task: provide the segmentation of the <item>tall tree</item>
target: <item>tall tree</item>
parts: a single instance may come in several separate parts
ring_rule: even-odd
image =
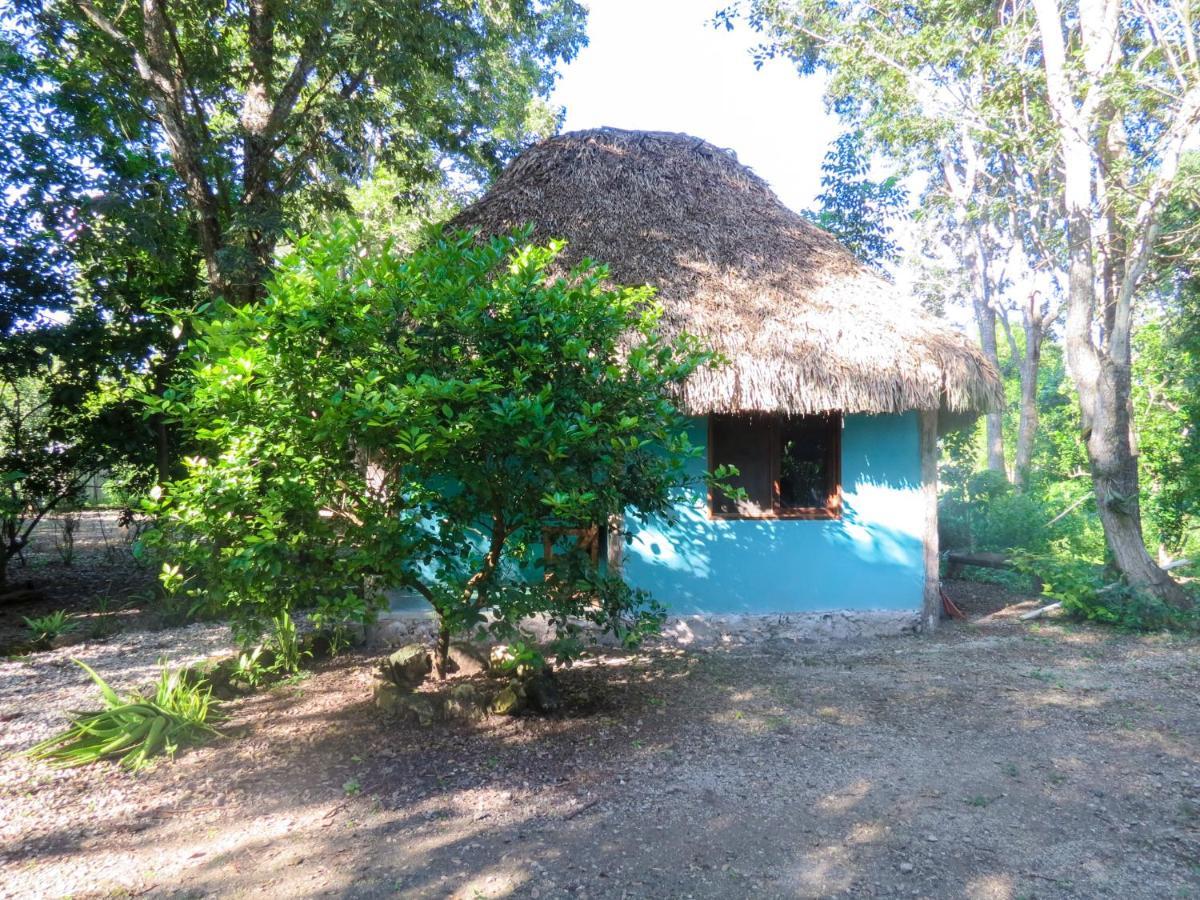
[[[850,131],[839,136],[826,154],[822,167],[822,191],[817,198],[819,208],[805,213],[813,222],[831,233],[859,259],[878,270],[899,261],[901,246],[892,236],[892,221],[907,215],[907,192],[894,174],[876,182],[870,177],[871,159],[861,132]]]
[[[1034,167],[1066,223],[1067,295],[1066,338],[1068,364],[1077,389],[1097,504],[1113,562],[1130,584],[1181,607],[1191,601],[1149,555],[1141,533],[1137,463],[1131,439],[1130,370],[1134,303],[1160,228],[1164,199],[1178,179],[1180,153],[1200,122],[1199,14],[1192,3],[1168,0],[1022,0],[999,7],[981,2],[959,4],[802,0],[753,0],[720,14],[727,23],[743,12],[769,37],[763,53],[789,55],[805,73],[824,67],[831,73],[829,91],[837,109],[871,126],[880,141],[909,152],[940,154],[951,132],[965,127],[988,151],[1018,164],[997,168],[997,181],[1019,198],[1029,183],[1015,169]],[[1043,241],[1046,266],[1058,265],[1053,246]],[[982,184],[972,192],[978,200],[991,186]]]
[[[215,293],[237,303],[259,296],[279,237],[303,204],[344,205],[344,192],[369,149],[385,164],[413,179],[436,177],[440,159],[450,157],[475,174],[486,174],[514,153],[532,134],[554,124],[541,101],[553,83],[555,63],[571,58],[583,41],[584,10],[575,0],[472,2],[461,0],[398,0],[392,3],[340,3],[333,0],[255,0],[230,4],[213,0],[171,5],[159,0],[130,4],[113,0],[18,0],[17,7],[48,77],[87,93],[120,97],[138,132],[150,131],[166,150],[191,212],[208,283]]]
[[[1157,245],[1167,198],[1178,181],[1180,156],[1200,125],[1200,56],[1197,51],[1200,14],[1190,3],[1095,0],[1060,3],[1056,0],[1032,0],[1041,52],[1031,58],[1041,65],[1054,137],[1062,164],[1061,194],[1066,212],[1069,258],[1066,345],[1069,368],[1079,394],[1083,434],[1087,443],[1099,513],[1115,563],[1131,584],[1146,588],[1176,606],[1190,606],[1190,598],[1148,554],[1142,533],[1138,466],[1132,441],[1131,381],[1134,302]]]
[[[852,122],[872,147],[906,169],[926,176],[920,215],[927,228],[941,231],[942,242],[963,268],[961,296],[973,313],[983,351],[998,368],[1002,333],[1012,350],[1011,319],[1018,317],[1037,338],[1026,346],[1035,349],[1056,316],[1056,304],[1034,305],[1036,315],[1029,317],[1031,287],[1014,279],[1013,273],[1033,270],[1018,258],[1026,249],[1024,239],[1010,227],[1010,212],[1030,206],[1030,190],[1009,190],[1007,157],[1015,148],[1006,138],[1022,130],[1016,114],[987,100],[996,76],[980,48],[988,46],[998,27],[984,4],[938,9],[881,8],[877,17],[856,15],[853,3],[829,6],[748,0],[721,11],[716,20],[730,28],[741,15],[765,37],[758,58],[781,55],[794,61],[803,75],[821,68],[829,72],[827,100],[839,116]],[[985,416],[987,467],[1021,481],[1036,425],[1035,410],[1023,403],[1026,442],[1018,441],[1017,465],[1007,466],[1002,411]],[[1030,374],[1028,397],[1036,386],[1037,355],[1024,358],[1021,369]],[[1016,169],[1037,174],[1044,166],[1045,152],[1039,160],[1024,159]],[[963,39],[973,43],[974,52],[961,57]],[[1003,114],[1015,119],[1002,124]]]

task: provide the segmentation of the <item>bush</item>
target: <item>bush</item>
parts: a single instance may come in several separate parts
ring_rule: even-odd
[[[48,648],[55,639],[76,630],[79,624],[64,611],[60,610],[43,616],[31,618],[25,616],[23,620],[30,634],[35,647]]]
[[[607,271],[589,260],[569,270],[561,262],[562,245],[531,246],[518,234],[479,244],[471,234],[444,235],[411,256],[363,251],[360,233],[342,225],[329,233],[298,240],[258,304],[218,308],[212,318],[194,323],[184,379],[151,405],[207,451],[187,461],[187,477],[164,487],[151,504],[160,524],[146,542],[165,555],[163,585],[198,606],[213,605],[231,614],[245,640],[253,640],[290,609],[312,607],[317,626],[368,619],[374,612],[373,585],[408,586],[426,597],[440,616],[442,661],[452,633],[480,629],[510,638],[525,616],[546,612],[569,639],[572,620],[587,619],[624,637],[640,634],[658,615],[647,598],[579,563],[579,552],[565,552],[549,572],[541,564],[544,528],[607,527],[618,515],[670,514],[672,491],[692,481],[685,462],[699,452],[687,441],[686,420],[670,398],[680,382],[712,357],[689,338],[663,339],[650,288],[606,288]]]
[[[1020,570],[1042,577],[1044,584],[1044,594],[1052,600],[1062,603],[1064,610],[1075,617],[1134,631],[1152,631],[1163,630],[1200,631],[1200,612],[1195,608],[1185,611],[1172,607],[1148,592],[1138,590],[1122,582],[1106,583],[1104,567],[1081,559],[1059,556],[1041,556],[1021,555],[1016,559]]]
[[[74,660],[99,687],[104,707],[96,712],[72,714],[72,722],[66,729],[30,748],[28,754],[33,758],[47,761],[59,768],[89,764],[108,757],[120,757],[121,766],[136,772],[159,754],[173,755],[181,745],[203,741],[217,734],[209,723],[219,716],[208,687],[190,682],[181,672],[163,668],[153,698],[145,698],[135,692],[123,700],[100,676],[84,663]]]

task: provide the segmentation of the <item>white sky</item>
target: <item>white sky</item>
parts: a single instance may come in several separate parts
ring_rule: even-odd
[[[825,81],[821,76],[800,76],[786,60],[773,60],[756,70],[750,52],[758,36],[742,22],[731,32],[711,26],[712,15],[730,0],[591,0],[588,26],[589,44],[572,63],[562,68],[560,80],[551,99],[566,110],[565,130],[610,126],[625,128],[685,132],[736,152],[739,160],[765,179],[784,203],[797,212],[813,206],[820,190],[821,162],[840,129],[837,117],[825,111],[822,95]],[[908,260],[916,240],[915,230],[902,222],[893,223],[906,260],[892,271],[902,295],[912,292],[914,272]],[[947,317],[961,327],[970,322],[966,308],[951,307]],[[871,177],[881,178],[885,170],[876,159]],[[909,182],[910,198],[919,195],[919,182]]]
[[[787,62],[775,60],[756,71],[748,50],[756,43],[755,34],[743,24],[732,32],[714,29],[709,22],[724,0],[591,0],[588,25],[589,45],[564,70],[552,100],[566,109],[565,130],[610,126],[635,129],[682,131],[735,151],[739,159],[767,180],[786,205],[798,210],[812,204],[820,188],[820,163],[838,132],[837,119],[824,111],[821,81],[815,77],[801,78]]]

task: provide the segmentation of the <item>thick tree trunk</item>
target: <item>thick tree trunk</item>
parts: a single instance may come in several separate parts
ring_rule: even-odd
[[[1102,364],[1092,420],[1092,429],[1087,443],[1098,510],[1113,563],[1131,585],[1147,590],[1176,608],[1188,609],[1194,604],[1187,592],[1156,563],[1146,548],[1140,519],[1140,489],[1137,461],[1130,438],[1130,369],[1128,364],[1118,364],[1106,359]]]
[[[1063,197],[1067,220],[1069,271],[1068,311],[1065,333],[1068,367],[1079,394],[1082,432],[1086,440],[1099,513],[1113,561],[1130,586],[1148,591],[1178,609],[1191,606],[1190,597],[1149,556],[1141,530],[1137,468],[1130,437],[1130,336],[1133,269],[1127,272],[1118,295],[1098,295],[1094,257],[1095,235],[1092,224],[1094,194],[1092,137],[1095,107],[1090,105],[1101,94],[1090,93],[1078,106],[1068,70],[1062,18],[1056,0],[1035,0],[1047,88],[1057,124],[1063,169]],[[1107,72],[1118,30],[1093,3],[1080,4],[1079,18],[1084,40],[1085,69],[1094,83]],[[1092,332],[1098,306],[1107,319],[1111,305],[1113,328],[1106,347],[1097,348]],[[1146,240],[1154,239],[1151,228]]]

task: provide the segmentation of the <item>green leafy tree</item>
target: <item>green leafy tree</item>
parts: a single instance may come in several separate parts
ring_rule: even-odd
[[[785,54],[803,71],[827,70],[832,104],[886,145],[931,167],[938,158],[963,161],[942,169],[955,202],[965,201],[966,222],[987,226],[972,230],[977,260],[990,256],[986,239],[1006,219],[1037,268],[1062,273],[1066,308],[1064,333],[1068,370],[1075,385],[1094,492],[1113,565],[1135,591],[1145,591],[1181,609],[1192,606],[1191,597],[1149,556],[1142,533],[1139,475],[1130,422],[1133,314],[1163,225],[1167,199],[1181,181],[1180,158],[1200,123],[1200,59],[1196,56],[1195,11],[1169,2],[1107,2],[1103,0],[1033,0],[998,8],[988,4],[887,3],[751,0],[721,14],[729,22],[743,11],[767,37],[766,54]],[[1051,239],[1065,224],[1066,242]],[[1024,201],[1039,214],[1022,217]],[[987,201],[994,195],[1005,201],[997,208]]]
[[[0,593],[6,588],[11,561],[22,553],[34,529],[48,515],[77,500],[91,477],[122,459],[129,448],[127,434],[138,429],[116,383],[104,383],[97,387],[88,378],[65,366],[44,350],[37,354],[46,364],[36,372],[22,360],[16,365],[0,357]],[[30,335],[23,335],[13,340],[25,342]]]
[[[690,339],[666,340],[658,335],[660,311],[647,288],[604,288],[608,272],[589,261],[567,272],[559,266],[561,245],[529,246],[519,234],[480,244],[470,234],[441,235],[411,255],[366,251],[362,233],[343,226],[326,235],[298,240],[260,302],[221,306],[214,318],[197,322],[185,379],[157,405],[205,450],[188,462],[188,477],[167,486],[156,504],[162,528],[150,539],[166,556],[165,581],[169,587],[231,611],[248,637],[288,609],[315,604],[319,619],[363,618],[371,614],[370,584],[412,588],[428,599],[440,617],[439,670],[443,670],[451,634],[481,628],[512,638],[524,617],[545,612],[558,627],[568,653],[577,617],[629,637],[655,624],[657,614],[647,599],[567,551],[547,570],[540,562],[548,529],[607,527],[619,516],[670,515],[672,490],[689,483],[686,420],[671,399],[674,387],[711,357]]]
[[[1149,299],[1158,303],[1134,335],[1133,394],[1141,475],[1146,489],[1148,523],[1159,544],[1159,555],[1195,559],[1200,550],[1196,525],[1200,514],[1200,176],[1200,153],[1190,152],[1180,161],[1184,177],[1168,202],[1158,248],[1151,266],[1154,279]]]
[[[402,0],[390,3],[254,0],[245,4],[149,2],[132,6],[113,0],[17,0],[18,29],[45,79],[79,101],[79,113],[96,132],[122,131],[130,141],[163,149],[188,208],[210,288],[229,301],[243,301],[259,296],[280,235],[308,208],[345,205],[345,191],[371,163],[382,162],[414,183],[439,175],[439,161],[448,157],[481,176],[492,171],[526,141],[556,124],[542,101],[553,83],[555,63],[571,58],[583,41],[584,9],[573,0],[493,4],[450,0]]]
[[[805,214],[816,224],[831,233],[858,258],[877,269],[883,269],[899,260],[901,247],[892,237],[892,220],[906,216],[908,195],[895,174],[877,182],[869,177],[871,160],[860,132],[847,132],[837,138],[822,164],[822,192],[818,196],[819,208]]]

